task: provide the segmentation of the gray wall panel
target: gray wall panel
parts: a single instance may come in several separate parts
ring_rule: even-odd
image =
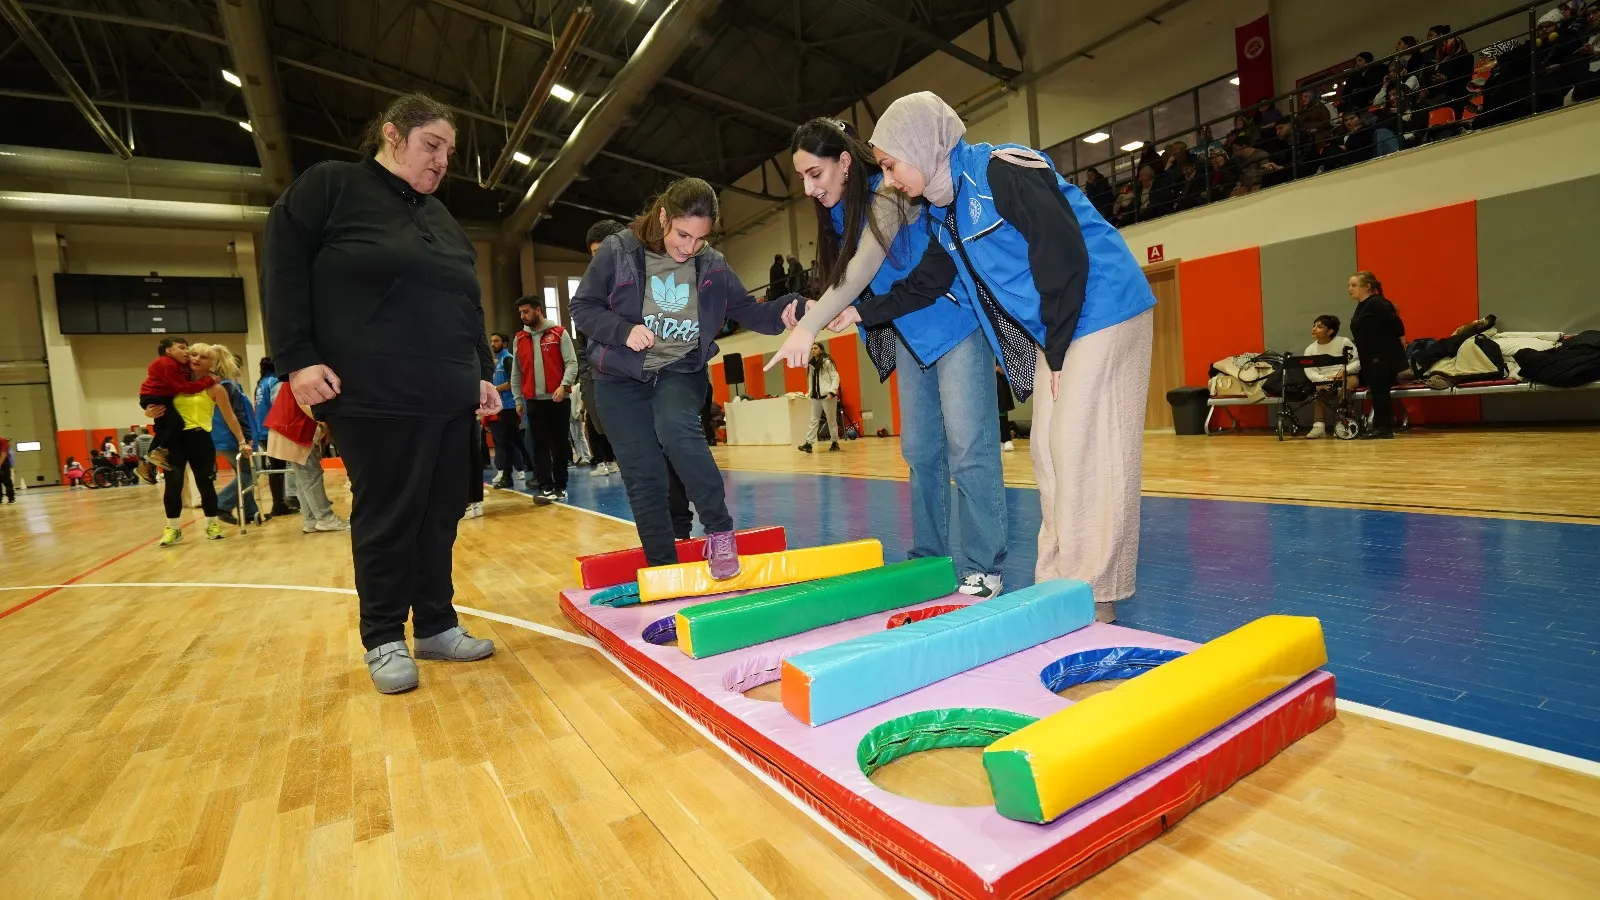
[[[787,364],[781,363],[764,373],[765,396],[771,398],[781,397],[785,393],[784,386],[784,371]],[[762,355],[763,365],[771,362],[775,352]]]
[[[1266,349],[1301,351],[1310,343],[1310,326],[1315,317],[1324,314],[1336,315],[1341,321],[1341,334],[1349,335],[1345,324],[1355,306],[1346,293],[1347,278],[1357,269],[1356,232],[1353,227],[1294,240],[1264,245],[1260,249],[1263,320]]]
[[[1575,332],[1600,328],[1600,254],[1596,248],[1596,211],[1600,209],[1600,175],[1478,201],[1478,237],[1480,314],[1495,313],[1501,330]]]

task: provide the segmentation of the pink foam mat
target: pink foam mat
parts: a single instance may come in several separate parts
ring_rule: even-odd
[[[1315,672],[1192,745],[1047,825],[1006,820],[991,807],[944,807],[906,798],[879,788],[860,771],[856,748],[868,731],[893,718],[933,709],[979,707],[1002,709],[1043,718],[1072,704],[1044,688],[1039,673],[1061,657],[1088,650],[1124,646],[1192,651],[1194,643],[1113,625],[1095,624],[814,729],[801,724],[778,703],[748,698],[739,692],[778,678],[782,658],[884,628],[893,613],[972,600],[958,594],[704,659],[691,659],[674,645],[656,646],[640,637],[646,626],[700,600],[685,600],[616,608],[589,605],[590,591],[562,591],[562,610],[633,670],[797,791],[801,796],[903,873],[941,897],[1017,897],[1043,895],[1065,889],[1140,845],[1292,742],[1333,717],[1333,676]]]

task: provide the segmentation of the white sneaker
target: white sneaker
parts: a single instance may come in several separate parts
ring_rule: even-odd
[[[1321,422],[1316,422],[1310,428],[1306,435],[1306,439],[1314,439],[1323,438],[1326,434],[1325,424]]]
[[[1003,583],[1001,574],[972,573],[963,577],[958,588],[960,593],[984,599],[994,597],[1001,593]]]
[[[350,526],[348,522],[336,516],[330,516],[329,518],[316,522],[314,529],[317,532],[339,532],[348,531]]]
[[[551,492],[548,496],[551,501],[559,503],[564,503],[568,501],[568,493],[565,491],[560,491],[558,492]]]
[[[1015,452],[1014,443],[1011,441],[1005,441],[1002,445],[1003,452]]]
[[[463,519],[479,518],[483,516],[482,507],[482,503],[468,503],[463,515]]]
[[[609,474],[608,471],[607,464],[601,463],[593,467],[591,471],[591,477],[601,477]]]
[[[619,472],[618,464],[615,462],[610,462],[605,464],[607,475],[618,474]]]

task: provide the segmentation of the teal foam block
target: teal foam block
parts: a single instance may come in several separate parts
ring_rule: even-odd
[[[785,680],[796,675],[809,683],[810,725],[821,725],[1090,625],[1094,619],[1094,602],[1088,583],[1054,579],[906,626],[866,635],[785,659]]]

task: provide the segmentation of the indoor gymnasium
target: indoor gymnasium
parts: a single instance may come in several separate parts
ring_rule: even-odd
[[[1417,0],[0,0],[0,787],[0,898],[488,897],[617,898],[1600,898],[1600,255],[1600,2]]]

